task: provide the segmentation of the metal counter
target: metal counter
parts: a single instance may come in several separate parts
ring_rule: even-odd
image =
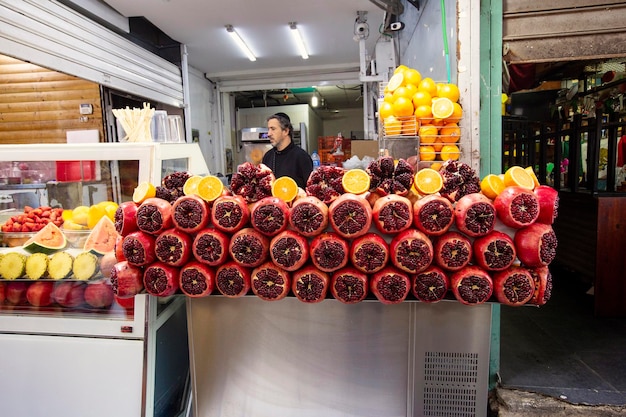
[[[435,304],[408,302],[390,306],[369,300],[355,305],[345,305],[330,298],[319,304],[309,305],[291,297],[273,303],[251,296],[235,299],[218,296],[187,300],[194,412],[195,417],[360,417],[453,416],[457,417],[486,415],[487,406],[491,313],[491,305],[465,306],[455,301],[445,301]]]

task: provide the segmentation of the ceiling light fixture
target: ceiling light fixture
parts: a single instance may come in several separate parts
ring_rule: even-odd
[[[240,36],[235,30],[231,24],[225,26],[228,33],[238,46],[243,53],[247,56],[250,61],[256,61],[256,57]]]
[[[313,95],[311,99],[311,106],[313,107],[317,107],[319,103],[318,102],[318,97],[315,95]]]
[[[300,54],[303,59],[308,59],[309,55],[307,51],[301,34],[296,25],[296,22],[290,22],[289,27],[291,30],[292,35],[297,45]]]

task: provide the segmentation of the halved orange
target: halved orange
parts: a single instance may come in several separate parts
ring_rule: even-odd
[[[395,73],[394,74],[390,79],[386,87],[386,90],[391,93],[392,93],[399,87],[403,85],[404,77],[403,73],[404,72],[400,71]]]
[[[423,168],[416,172],[414,179],[414,183],[417,190],[422,194],[432,194],[436,193],[440,191],[443,185],[443,180],[441,174],[437,171],[433,169],[429,168]]]
[[[504,190],[505,186],[503,181],[499,175],[493,174],[487,174],[482,180],[480,184],[481,190],[484,195],[493,200]]]
[[[459,141],[461,133],[460,129],[456,123],[448,123],[439,129],[439,133],[441,141],[447,143],[455,143]]]
[[[368,173],[363,169],[355,168],[356,169],[351,169],[345,172],[342,178],[342,184],[344,191],[349,193],[356,194],[361,194],[369,190],[370,186],[370,177]]]
[[[446,98],[439,98],[432,101],[431,110],[434,118],[439,119],[445,119],[453,115],[454,109],[454,103],[450,99]]]
[[[295,180],[287,176],[283,176],[276,179],[272,184],[271,191],[273,196],[279,198],[287,203],[291,202],[295,199],[299,192],[299,188]]]
[[[436,159],[436,153],[434,147],[429,145],[420,145],[419,147],[419,151],[420,161],[432,161]]]
[[[440,152],[440,156],[441,160],[445,161],[448,160],[458,160],[460,157],[460,150],[458,146],[456,145],[444,145],[441,150]]]
[[[197,190],[199,182],[201,181],[203,177],[198,175],[193,175],[187,179],[184,184],[183,189],[183,193],[186,195],[192,195],[197,194]]]
[[[539,186],[540,184],[538,179],[534,171],[532,166],[529,166],[524,169],[532,176],[535,186],[535,188]]]
[[[519,166],[512,166],[505,172],[504,177],[504,183],[505,187],[512,186],[516,185],[530,190],[533,190],[535,186],[535,182],[529,173],[523,168]]]
[[[200,180],[197,186],[196,194],[204,200],[208,202],[212,202],[220,196],[221,196],[224,188],[224,184],[218,177],[211,175],[207,175]]]
[[[156,187],[151,183],[147,181],[142,181],[144,182],[139,183],[137,187],[134,189],[132,199],[134,203],[140,204],[148,198],[155,197],[156,193]]]

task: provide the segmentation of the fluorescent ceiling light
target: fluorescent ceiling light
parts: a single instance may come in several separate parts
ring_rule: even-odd
[[[238,46],[241,50],[247,56],[250,61],[257,61],[255,56],[240,36],[235,30],[232,25],[225,25],[226,29],[228,33]]]
[[[315,94],[311,99],[311,106],[313,107],[317,107],[319,103],[318,102],[318,98]]]
[[[291,30],[292,35],[297,45],[300,54],[303,59],[308,59],[309,57],[308,53],[305,46],[302,36],[296,25],[296,22],[290,22],[289,27]]]

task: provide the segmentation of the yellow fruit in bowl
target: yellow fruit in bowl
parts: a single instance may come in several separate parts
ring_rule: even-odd
[[[89,207],[88,216],[87,227],[92,230],[98,222],[106,215],[106,209],[102,206],[96,204]]]
[[[88,225],[88,216],[90,208],[87,206],[78,206],[72,210],[72,215],[71,219],[74,223],[86,226]]]

